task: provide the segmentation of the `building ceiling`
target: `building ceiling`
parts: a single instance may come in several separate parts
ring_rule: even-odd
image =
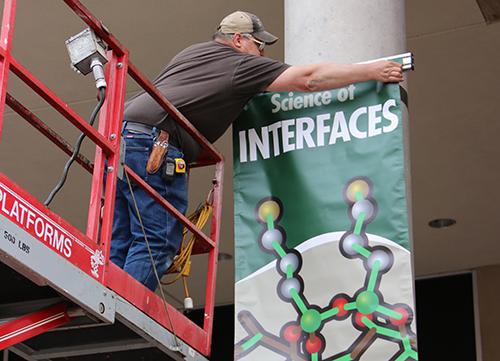
[[[486,24],[475,0],[407,1],[407,49],[415,54],[416,70],[409,75],[412,212],[416,275],[421,276],[462,270],[500,263],[499,233],[496,228],[498,189],[500,173],[494,162],[500,152],[496,137],[500,132],[500,124],[495,106],[500,103],[500,46],[500,23]],[[151,79],[172,56],[189,44],[209,39],[217,24],[224,15],[239,8],[258,14],[271,32],[283,36],[283,1],[245,0],[178,1],[160,0],[85,0],[85,4],[130,51],[132,62]],[[96,102],[96,92],[92,80],[71,71],[63,41],[86,27],[62,1],[19,0],[13,47],[14,56],[87,120]],[[0,170],[43,201],[58,179],[67,157],[7,107],[0,151]],[[51,207],[80,229],[85,229],[90,176],[75,165],[70,173],[68,183]],[[73,143],[79,133],[11,73],[8,90],[46,123]],[[230,131],[215,144],[226,156],[226,168],[221,251],[233,255],[232,206],[232,177]],[[233,262],[220,261],[216,304],[233,303]],[[213,169],[193,170],[190,187],[192,208],[203,199],[208,191]],[[190,284],[196,306],[203,302],[206,258],[196,255]],[[429,228],[428,222],[436,218],[453,218],[458,222],[455,226],[442,229]],[[183,300],[179,286],[172,286],[166,289],[176,306]],[[268,50],[268,56],[283,60],[283,40]],[[126,91],[129,96],[138,89],[131,79]],[[88,141],[83,150],[92,160],[93,148]]]

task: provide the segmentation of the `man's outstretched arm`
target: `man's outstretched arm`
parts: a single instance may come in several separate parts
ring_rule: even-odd
[[[371,80],[375,80],[383,82],[401,82],[403,79],[401,64],[390,61],[378,61],[373,63],[363,64],[345,64],[325,63],[306,65],[300,65],[292,66],[286,70],[272,82],[266,90],[271,91],[297,91],[310,92],[343,87],[353,83]]]

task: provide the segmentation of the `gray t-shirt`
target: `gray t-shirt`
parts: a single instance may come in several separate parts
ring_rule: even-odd
[[[256,94],[265,90],[290,65],[265,57],[241,53],[227,45],[213,41],[192,45],[176,55],[153,82],[161,92],[211,143],[218,139],[238,116],[249,99]],[[194,161],[199,154],[200,147],[183,129],[167,116],[166,111],[143,90],[125,103],[124,120],[149,124],[169,131],[172,139],[183,151],[188,162]]]

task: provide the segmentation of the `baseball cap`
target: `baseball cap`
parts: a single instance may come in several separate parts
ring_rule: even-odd
[[[221,22],[217,29],[219,31],[224,34],[233,34],[237,32],[242,33],[248,33],[255,37],[256,39],[264,42],[267,44],[274,44],[279,38],[265,30],[264,26],[261,20],[254,14],[242,11],[236,11],[226,16]]]

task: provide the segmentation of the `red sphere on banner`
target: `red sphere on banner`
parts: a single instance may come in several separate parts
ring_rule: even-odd
[[[348,301],[346,298],[342,297],[336,297],[331,303],[331,307],[334,308],[338,308],[339,311],[338,312],[335,316],[341,318],[347,315],[348,311],[344,308]]]
[[[372,314],[368,315],[363,314],[359,312],[356,312],[355,317],[355,322],[357,326],[363,328],[367,327],[362,321],[363,318],[365,317],[372,321],[373,320],[373,316]]]
[[[296,324],[289,324],[285,329],[284,334],[284,338],[290,343],[297,342],[301,336],[301,334],[302,330],[300,326]]]
[[[310,354],[318,353],[321,349],[323,345],[321,338],[314,334],[311,334],[309,338],[307,340],[305,345],[306,351]]]
[[[408,312],[405,308],[401,307],[397,307],[397,308],[392,309],[396,312],[400,313],[402,316],[402,318],[398,320],[398,319],[391,317],[390,320],[391,323],[396,326],[403,326],[407,323],[409,316]]]

